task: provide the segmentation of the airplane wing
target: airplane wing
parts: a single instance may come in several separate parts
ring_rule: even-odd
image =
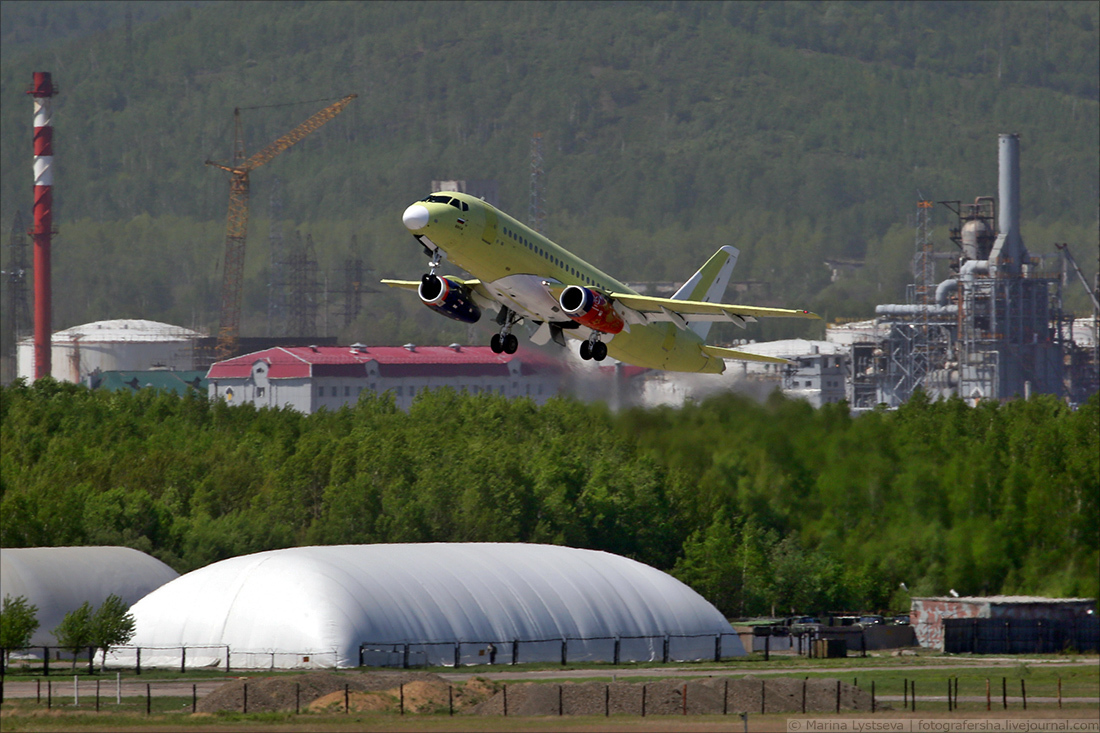
[[[757,317],[781,317],[819,319],[818,315],[805,310],[793,310],[733,304],[671,299],[624,293],[610,293],[610,300],[623,307],[620,312],[628,323],[641,324],[656,322],[672,322],[684,329],[687,323],[697,321],[730,321],[742,327],[748,322],[755,322]]]

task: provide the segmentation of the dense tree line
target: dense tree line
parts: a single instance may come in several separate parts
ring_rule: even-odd
[[[0,390],[0,541],[4,546],[125,545],[151,553],[183,572],[238,554],[305,544],[460,541],[544,542],[620,553],[676,574],[730,615],[908,608],[903,582],[913,594],[1021,592],[1096,597],[1100,541],[1100,397],[1073,411],[1050,397],[970,407],[958,400],[932,403],[918,396],[895,412],[877,411],[853,418],[843,404],[816,409],[774,393],[763,405],[731,393],[679,409],[609,411],[605,406],[556,398],[540,408],[529,401],[443,391],[422,393],[407,414],[385,396],[364,396],[356,406],[309,415],[158,393],[106,393],[42,379],[31,386],[20,381]]]
[[[16,208],[29,218],[31,113],[24,91],[33,70],[52,70],[63,92],[55,99],[55,281],[55,315],[59,328],[106,317],[144,317],[213,329],[217,321],[228,184],[225,174],[202,163],[230,156],[233,107],[243,107],[246,150],[254,152],[324,105],[318,99],[356,92],[361,96],[343,114],[253,175],[243,328],[249,336],[265,333],[271,179],[284,180],[281,228],[313,233],[322,269],[331,270],[349,256],[361,257],[377,275],[418,276],[424,263],[398,218],[405,205],[425,194],[432,179],[497,179],[505,211],[527,218],[531,133],[543,131],[547,234],[627,280],[683,280],[721,244],[742,248],[736,278],[770,283],[765,304],[811,307],[830,316],[869,316],[872,303],[902,299],[914,245],[909,219],[918,197],[963,200],[996,192],[996,134],[1021,132],[1024,234],[1033,250],[1050,252],[1052,242],[1095,243],[1100,107],[1097,103],[1100,13],[1095,3],[570,3],[179,3],[172,6],[73,2],[45,13],[38,3],[5,2],[0,119],[0,231],[7,238]],[[353,340],[457,339],[463,328],[416,311],[401,294],[373,295],[368,312],[347,334]],[[823,258],[866,258],[867,265],[853,283],[830,285]],[[937,207],[938,240],[946,247],[947,211]],[[128,6],[134,10],[130,34],[120,18]],[[1090,277],[1095,259],[1078,254]],[[1076,284],[1066,294],[1085,308]]]

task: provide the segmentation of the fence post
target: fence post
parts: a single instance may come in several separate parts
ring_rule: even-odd
[[[876,711],[876,703],[875,686],[875,682],[876,681],[872,680],[871,689],[871,711],[873,715]]]
[[[449,709],[449,715],[452,716],[454,715],[453,697],[453,686],[448,685]]]
[[[515,638],[512,643],[512,665],[518,664],[519,640]]]
[[[228,644],[226,647],[226,673],[229,674],[230,672],[230,648]]]
[[[991,711],[991,690],[990,679],[987,677],[986,682],[987,711]]]
[[[460,646],[461,642],[456,642],[454,650],[454,668],[458,669],[461,665]]]
[[[722,637],[720,633],[715,635],[715,651],[714,660],[716,663],[721,661],[722,643]]]
[[[502,693],[503,691],[503,714],[506,718],[508,714],[507,701],[507,685],[504,683]]]
[[[1027,703],[1026,692],[1025,681],[1022,677],[1020,680],[1021,690],[1022,705],[1024,710],[1028,709],[1027,708]]]
[[[350,704],[349,695],[349,684],[346,683],[344,692],[345,704],[345,714],[349,713]]]
[[[915,679],[911,684],[911,711],[915,711],[916,694],[915,693]]]
[[[728,682],[729,682],[728,678],[724,680],[723,695],[723,715],[728,715]]]
[[[804,678],[802,685],[801,707],[801,711],[804,715],[806,711],[806,696],[807,678]]]
[[[685,682],[682,689],[682,713],[685,717],[687,714],[687,685]]]
[[[836,714],[840,714],[841,698],[841,681],[838,679],[836,683]]]
[[[620,638],[616,637],[614,641],[613,656],[613,664],[617,666],[620,662],[621,640]]]
[[[408,669],[409,667],[409,659],[410,647],[409,643],[405,643],[403,647],[403,668]]]
[[[181,674],[185,674],[186,664],[186,647],[182,645],[181,650],[181,666],[180,668]]]
[[[643,683],[642,690],[641,715],[644,718],[646,714],[646,685],[647,684]]]
[[[861,657],[864,658],[866,657],[866,641],[865,637],[866,629],[861,628],[860,632],[861,648]]]
[[[95,674],[94,663],[94,647],[88,646],[88,652],[89,674]]]
[[[52,708],[52,680],[47,680],[47,708],[50,709]]]
[[[1058,677],[1058,703],[1059,709],[1062,709],[1062,684],[1061,677]]]
[[[663,645],[662,662],[666,665],[669,661],[669,652],[670,640],[668,635],[666,635],[663,640]]]
[[[100,680],[97,679],[96,682],[95,705],[96,712],[99,712],[100,706]]]
[[[151,715],[151,686],[148,682],[146,686],[147,698],[147,715]]]
[[[771,633],[765,636],[765,661],[770,661],[770,643]]]
[[[296,683],[295,702],[295,715],[300,714],[300,683]]]
[[[404,684],[402,683],[399,687],[400,703],[399,701],[400,708],[399,706],[400,715],[404,715],[405,712],[404,707]]]
[[[243,695],[242,712],[247,714],[247,683],[243,683]]]
[[[605,717],[609,717],[609,685],[605,683]]]
[[[948,711],[950,712],[953,710],[952,705],[952,684],[949,676],[948,681],[947,697]]]
[[[43,647],[44,653],[44,659],[43,676],[49,676],[49,652],[50,648],[47,646]]]
[[[567,639],[563,638],[561,645],[561,662],[562,666],[567,666]]]
[[[141,648],[137,646],[136,651],[136,665],[135,669],[136,675],[141,675]]]
[[[559,684],[558,687],[558,715],[561,716],[563,715],[563,686]]]
[[[1002,676],[1002,697],[1003,709],[1007,709],[1007,678]]]

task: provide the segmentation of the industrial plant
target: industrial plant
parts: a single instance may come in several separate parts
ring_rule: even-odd
[[[944,254],[934,251],[929,220],[932,201],[919,202],[914,267],[916,281],[908,288],[908,303],[878,305],[872,327],[863,324],[863,337],[851,338],[849,403],[856,409],[900,405],[919,387],[934,398],[956,396],[975,402],[1050,393],[1078,404],[1098,390],[1097,294],[1085,280],[1065,244],[1057,254],[1032,256],[1020,234],[1020,138],[1014,134],[999,135],[998,197],[978,196],[973,203],[942,201],[957,219],[949,234],[958,251]],[[1090,295],[1094,309],[1090,332],[1074,331],[1073,317],[1062,309],[1062,287],[1069,263]],[[953,275],[935,283],[935,261],[947,258]]]

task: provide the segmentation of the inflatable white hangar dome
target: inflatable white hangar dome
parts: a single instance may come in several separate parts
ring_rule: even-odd
[[[66,614],[77,609],[86,601],[96,608],[111,594],[118,596],[129,606],[150,592],[179,576],[169,566],[147,554],[127,547],[107,546],[5,548],[0,551],[0,598],[23,596],[38,609],[37,618],[40,625],[30,641],[33,646],[54,646],[58,643],[51,633],[61,622]]]
[[[140,648],[143,666],[213,666],[226,664],[227,648],[234,668],[349,667],[367,665],[485,663],[494,651],[496,664],[509,663],[516,648],[520,662],[561,660],[564,638],[569,661],[610,660],[617,646],[620,661],[664,659],[688,660],[713,658],[719,641],[723,657],[744,655],[744,649],[729,623],[713,605],[672,576],[630,559],[603,552],[548,545],[508,543],[429,543],[319,546],[275,550],[225,560],[182,576],[146,596],[132,608],[137,630],[131,645]],[[108,664],[134,664],[133,649],[115,651]]]

